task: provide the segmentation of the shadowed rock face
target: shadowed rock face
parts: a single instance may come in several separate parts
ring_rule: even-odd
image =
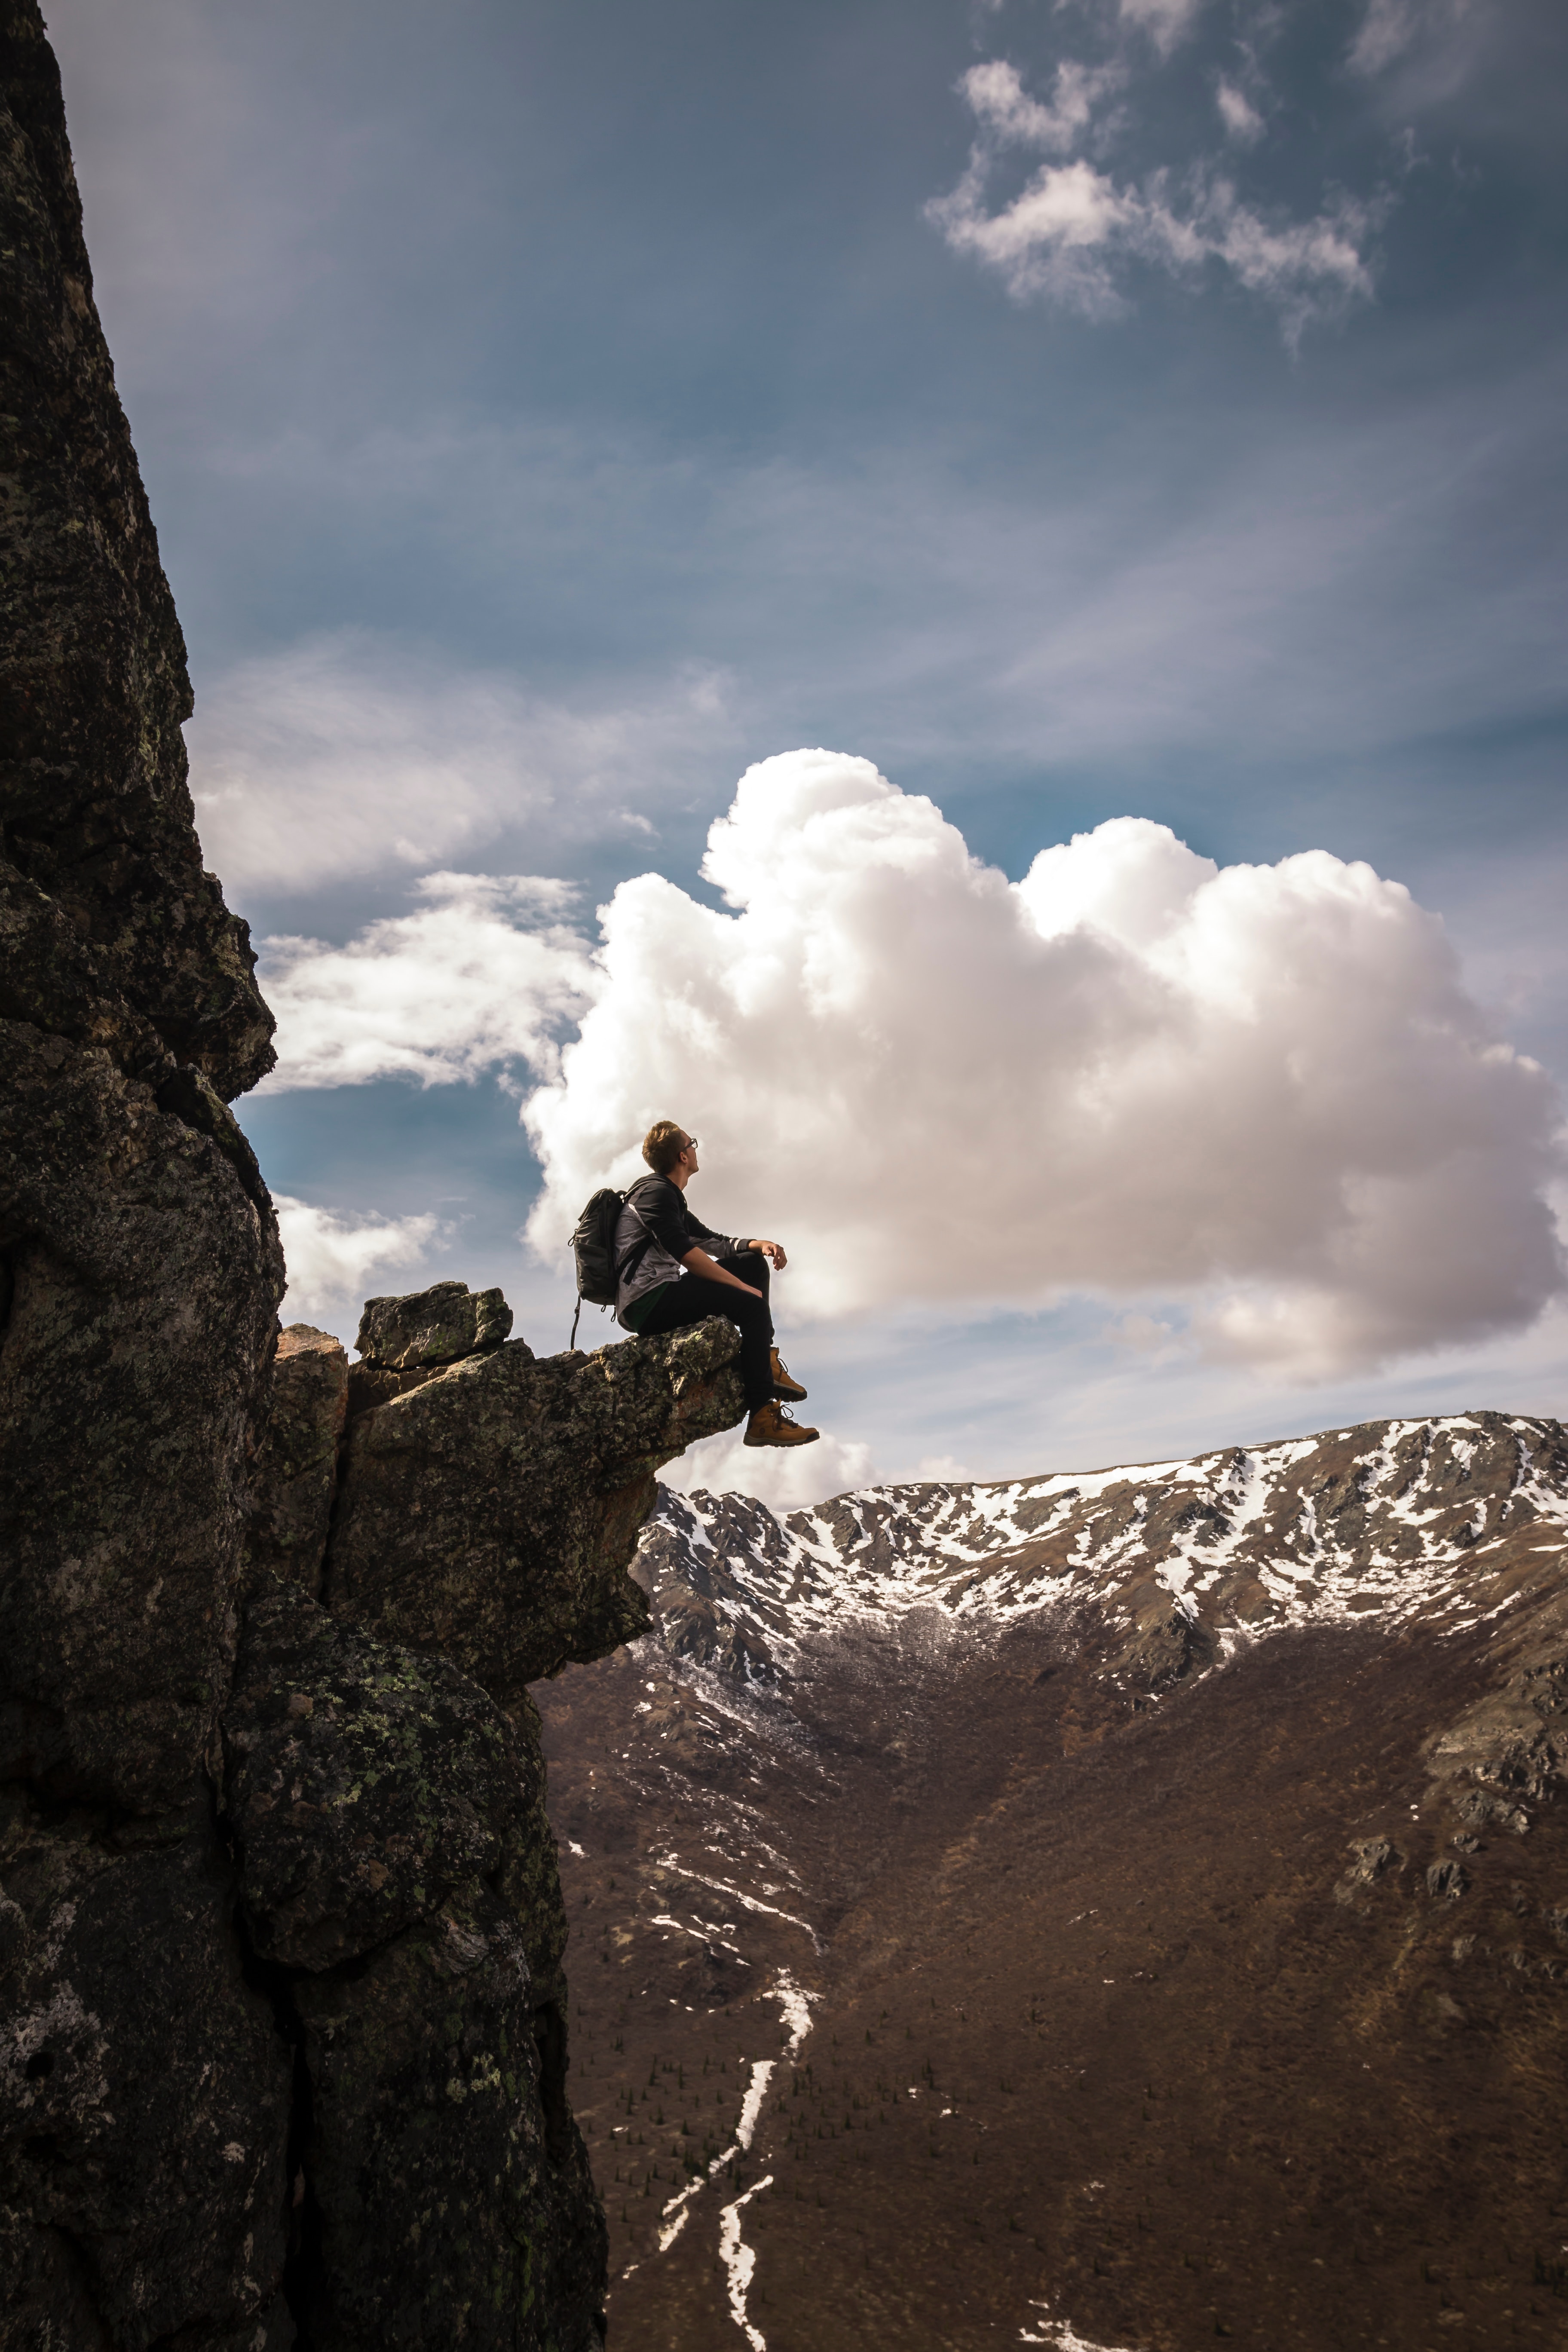
[[[527,1673],[602,1651],[643,1614],[624,1571],[658,1463],[741,1412],[721,1337],[539,1367],[521,1341],[494,1352],[510,1323],[498,1297],[380,1303],[395,1355],[355,1381],[329,1335],[276,1328],[284,1273],[270,1200],[227,1103],[272,1065],[246,934],[199,861],[179,729],[191,706],[182,645],[92,299],[55,65],[33,0],[0,0],[0,2347],[6,2352],[373,2352],[392,2342],[587,2352],[600,2341],[605,2225],[568,2105],[563,1916]],[[347,1430],[362,1531],[403,1476],[415,1517],[380,1568],[355,1553],[327,1612],[318,1604]],[[414,1607],[421,1546],[440,1565],[441,1611]]]
[[[193,709],[184,646],[96,310],[55,61],[32,0],[5,0],[0,10],[0,69],[6,110],[0,122],[0,313],[5,323],[0,363],[0,473],[6,478],[0,597],[0,723],[9,941],[16,958],[8,1011],[27,1019],[26,999],[56,1034],[89,1033],[129,1064],[184,1063],[201,1071],[226,1099],[249,1087],[272,1066],[272,1020],[256,988],[247,928],[225,908],[220,883],[201,867],[180,726]]]
[[[358,1628],[335,1623],[291,1587],[273,1586],[248,1608],[239,1664],[225,1725],[226,1812],[238,1856],[240,1890],[254,1949],[266,1961],[316,1972],[360,1958],[415,1923],[467,1881],[495,1875],[510,1827],[534,1809],[510,1722],[494,1703],[446,1660],[393,1649]]]
[[[535,1719],[526,1699],[516,1721],[445,1659],[392,1648],[361,1629],[332,1621],[295,1587],[273,1585],[250,1604],[225,1735],[227,1801],[245,1925],[295,2041],[301,2088],[295,2148],[306,2242],[292,2300],[313,2345],[360,2347],[393,2343],[594,2347],[604,2284],[605,2232],[580,2137],[567,2109],[563,1916],[547,1822]]]
[[[284,1279],[275,1227],[254,1160],[223,1100],[268,1067],[270,1019],[255,991],[245,935],[199,863],[178,728],[190,704],[180,639],[92,300],[55,67],[36,8],[8,0],[0,18],[0,2341],[19,2346],[148,2346],[195,2323],[203,2343],[285,2344],[293,2334],[281,2303],[292,2061],[268,2000],[247,1979],[214,1802],[218,1718],[232,1669],[249,1432]]]
[[[302,1583],[314,1597],[319,1588],[349,1400],[349,1370],[345,1349],[334,1336],[296,1324],[279,1333],[265,1407],[257,1426],[247,1538],[247,1584],[267,1573]]]

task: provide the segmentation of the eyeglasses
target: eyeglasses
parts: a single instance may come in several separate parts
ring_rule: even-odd
[[[683,1150],[696,1150],[698,1147],[698,1139],[694,1136],[689,1136],[682,1147]]]

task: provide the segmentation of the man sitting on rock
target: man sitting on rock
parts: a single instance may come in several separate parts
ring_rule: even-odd
[[[698,1171],[698,1142],[672,1120],[658,1120],[643,1140],[642,1155],[654,1173],[633,1185],[616,1224],[617,1321],[641,1337],[667,1333],[719,1314],[732,1321],[741,1333],[740,1370],[749,1416],[743,1442],[750,1446],[787,1446],[813,1443],[820,1433],[794,1423],[780,1401],[801,1402],[807,1391],[789,1375],[775,1347],[769,1305],[769,1266],[782,1270],[787,1262],[783,1247],[769,1239],[742,1240],[716,1234],[696,1217],[683,1197],[689,1181]]]

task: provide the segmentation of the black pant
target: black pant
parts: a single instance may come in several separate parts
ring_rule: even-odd
[[[769,1261],[759,1253],[748,1252],[716,1259],[718,1265],[763,1294],[756,1299],[730,1286],[688,1272],[667,1286],[639,1327],[638,1336],[654,1336],[695,1324],[715,1315],[726,1317],[741,1332],[740,1370],[748,1411],[752,1412],[774,1396],[770,1355],[773,1334],[769,1304]]]

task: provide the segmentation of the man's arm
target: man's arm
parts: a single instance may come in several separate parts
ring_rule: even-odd
[[[694,1276],[722,1285],[738,1288],[746,1295],[760,1298],[763,1295],[751,1286],[744,1283],[723,1268],[700,1246],[692,1246],[680,1261],[684,1267]]]
[[[768,1257],[776,1270],[782,1270],[787,1263],[786,1255],[781,1244],[769,1239],[732,1237],[718,1234],[700,1220],[688,1203],[682,1202],[688,1234],[701,1241],[717,1241],[728,1243],[732,1239],[736,1254],[755,1252]]]

